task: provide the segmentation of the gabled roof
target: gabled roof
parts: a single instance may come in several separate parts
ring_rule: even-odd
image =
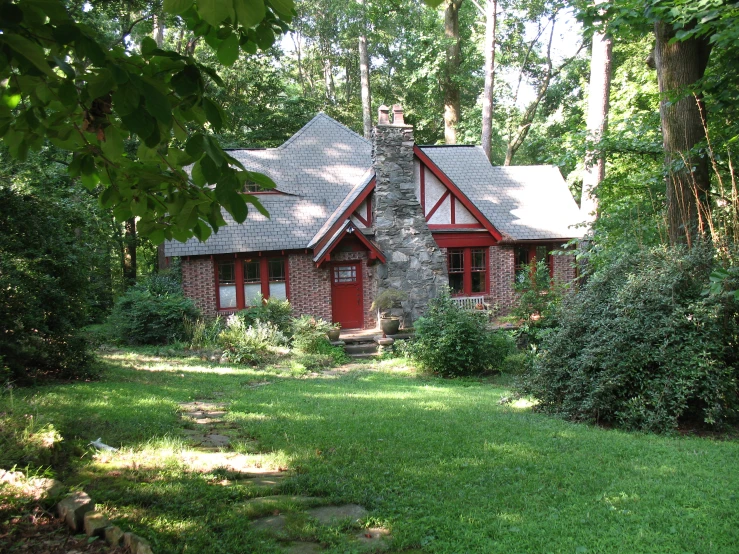
[[[252,210],[243,224],[239,225],[224,211],[224,217],[228,225],[222,228],[203,243],[193,238],[184,243],[169,241],[165,247],[166,256],[181,256],[251,251],[306,249],[316,234],[352,191],[367,181],[368,170],[372,167],[370,142],[321,112],[292,137],[278,148],[253,150],[234,150],[229,153],[250,170],[266,173],[276,182],[278,191],[285,194],[265,194],[258,197],[270,214],[269,219]]]
[[[379,259],[381,263],[385,263],[386,259],[379,247],[371,240],[364,235],[351,221],[345,220],[335,232],[331,236],[327,242],[313,258],[314,263],[319,266],[328,259],[332,251],[338,246],[341,241],[347,234],[353,235],[369,250],[371,259]]]
[[[583,236],[584,229],[572,227],[584,220],[558,168],[554,166],[492,166],[480,146],[419,146],[420,150],[448,177],[481,212],[496,229],[508,238],[515,240],[536,240],[577,238]]]
[[[239,225],[224,211],[227,224],[203,243],[193,238],[184,243],[170,241],[165,244],[166,256],[184,256],[279,250],[325,249],[327,241],[336,235],[351,212],[350,208],[372,190],[374,177],[370,142],[321,112],[281,146],[271,149],[233,150],[229,153],[248,169],[268,174],[276,183],[278,192],[258,197],[271,216],[267,219],[253,209],[244,223]],[[568,239],[582,236],[584,230],[569,227],[582,221],[580,213],[558,169],[551,166],[526,166],[492,167],[480,147],[464,146],[417,147],[459,190],[492,226],[503,235],[503,239],[524,240]]]

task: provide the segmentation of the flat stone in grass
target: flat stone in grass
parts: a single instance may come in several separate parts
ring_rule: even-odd
[[[196,402],[181,403],[179,404],[181,411],[186,412],[209,411],[219,410],[223,410],[227,405],[223,403],[214,403],[204,402],[194,401]]]
[[[273,515],[254,520],[249,525],[255,530],[268,532],[272,534],[279,534],[285,530],[287,522],[285,515]]]
[[[360,544],[371,546],[376,550],[379,549],[384,549],[389,547],[390,531],[383,528],[368,528],[356,534],[355,537]]]
[[[228,436],[217,434],[208,434],[201,439],[199,444],[204,447],[215,447],[219,448],[228,446],[230,444],[230,440]]]
[[[312,554],[324,551],[319,543],[302,541],[292,543],[283,547],[283,551],[287,554]]]
[[[126,532],[123,536],[124,544],[129,549],[132,554],[153,554],[150,544],[144,539],[130,532]]]
[[[314,504],[322,501],[322,499],[315,497],[291,495],[270,495],[272,496],[259,497],[253,498],[245,501],[244,504],[257,506],[272,507],[280,504],[289,503],[300,504],[298,505]]]
[[[242,479],[238,479],[237,483],[247,483],[257,487],[273,487],[278,485],[286,476],[281,472],[275,472],[272,475],[266,474],[255,476],[246,477]]]
[[[318,520],[321,524],[328,525],[335,521],[350,519],[354,522],[366,517],[368,513],[366,509],[356,504],[347,504],[338,506],[326,506],[315,508],[307,511],[308,515]]]
[[[118,546],[124,534],[120,527],[116,526],[107,526],[104,531],[104,536],[105,540],[109,545],[113,547]]]

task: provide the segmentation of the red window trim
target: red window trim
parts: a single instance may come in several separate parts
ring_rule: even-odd
[[[488,295],[490,292],[490,278],[489,255],[489,248],[474,246],[469,247],[461,247],[449,248],[447,251],[447,262],[451,251],[463,251],[464,260],[463,265],[464,270],[463,277],[463,291],[452,295],[460,297],[478,295]],[[484,290],[481,292],[472,292],[472,249],[477,250],[482,250],[484,254],[484,269],[485,267]]]
[[[517,248],[524,248],[528,245],[528,259],[527,264],[530,264],[532,260],[536,260],[536,250],[538,246],[545,246],[547,249],[547,257],[546,261],[549,269],[550,278],[554,278],[554,257],[551,252],[556,249],[553,244],[543,243],[538,243],[534,244],[519,245]],[[514,276],[518,274],[521,270],[521,266],[516,265],[514,273]]]
[[[258,255],[254,254],[236,254],[232,257],[222,256],[213,258],[215,280],[216,310],[219,312],[232,312],[241,310],[250,307],[245,305],[244,290],[244,281],[243,262],[248,259],[257,258],[260,262],[260,269],[261,291],[262,295],[265,300],[269,298],[269,273],[268,260],[277,258],[282,259],[284,264],[286,297],[290,299],[289,269],[288,256],[283,254],[273,255],[260,253]],[[229,307],[221,308],[220,303],[220,291],[218,266],[220,262],[228,262],[230,261],[234,263],[234,272],[236,292],[236,307]]]

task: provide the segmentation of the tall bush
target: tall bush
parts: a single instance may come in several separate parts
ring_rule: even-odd
[[[175,279],[164,276],[151,276],[132,287],[121,297],[117,300],[109,319],[109,323],[115,339],[128,344],[163,344],[187,338],[187,328],[186,320],[194,320],[198,318],[198,311],[190,299],[184,297]]]
[[[739,409],[739,305],[733,295],[705,295],[713,263],[711,248],[700,246],[690,251],[661,247],[626,256],[592,276],[580,292],[565,299],[558,315],[559,326],[542,340],[540,354],[520,385],[521,392],[535,396],[539,401],[538,409],[577,420],[596,421],[633,429],[666,431],[689,419],[717,425],[735,420]]]
[[[84,221],[79,221],[79,214],[68,207],[31,194],[24,194],[0,185],[0,378],[8,378],[21,382],[28,381],[41,375],[67,378],[88,377],[92,371],[86,342],[78,333],[78,329],[86,323],[91,277],[89,260],[92,256],[84,228]]]
[[[491,332],[486,327],[487,317],[484,312],[463,310],[451,298],[447,292],[430,301],[426,315],[415,322],[415,339],[411,349],[412,357],[428,370],[445,375],[465,375],[477,373],[487,370],[499,369],[504,359],[513,349],[512,340],[503,332]]]
[[[248,328],[257,321],[268,322],[276,326],[284,335],[291,335],[293,330],[292,327],[293,322],[292,313],[292,307],[287,299],[271,298],[263,301],[261,295],[258,295],[254,306],[238,312],[238,315]]]

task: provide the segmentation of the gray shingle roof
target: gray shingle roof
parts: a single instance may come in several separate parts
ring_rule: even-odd
[[[370,142],[321,112],[279,148],[259,150],[236,150],[229,153],[248,169],[265,173],[274,180],[281,194],[263,195],[259,197],[271,217],[267,219],[254,210],[250,212],[245,222],[238,226],[226,212],[223,216],[228,224],[203,243],[193,238],[184,243],[173,241],[165,243],[166,256],[180,256],[250,251],[282,250],[306,248],[316,234],[352,191],[367,180],[367,173],[371,166],[371,146]]]
[[[480,147],[443,146],[439,147],[419,147],[428,156],[483,214],[498,231],[514,240],[533,240],[578,238],[584,235],[584,229],[571,227],[583,221],[581,214],[558,168],[554,166],[492,166]]]
[[[166,256],[176,256],[312,248],[367,186],[373,176],[370,142],[321,112],[281,146],[273,149],[231,151],[231,155],[243,163],[247,169],[266,173],[274,180],[281,194],[261,195],[260,199],[272,217],[266,218],[252,209],[243,225],[237,224],[224,212],[227,224],[203,243],[194,238],[182,243],[171,241],[165,244]],[[480,147],[421,147],[422,151],[445,173],[500,232],[513,240],[568,239],[582,236],[584,230],[569,227],[582,221],[579,211],[558,169],[552,166],[524,166],[492,167]]]

